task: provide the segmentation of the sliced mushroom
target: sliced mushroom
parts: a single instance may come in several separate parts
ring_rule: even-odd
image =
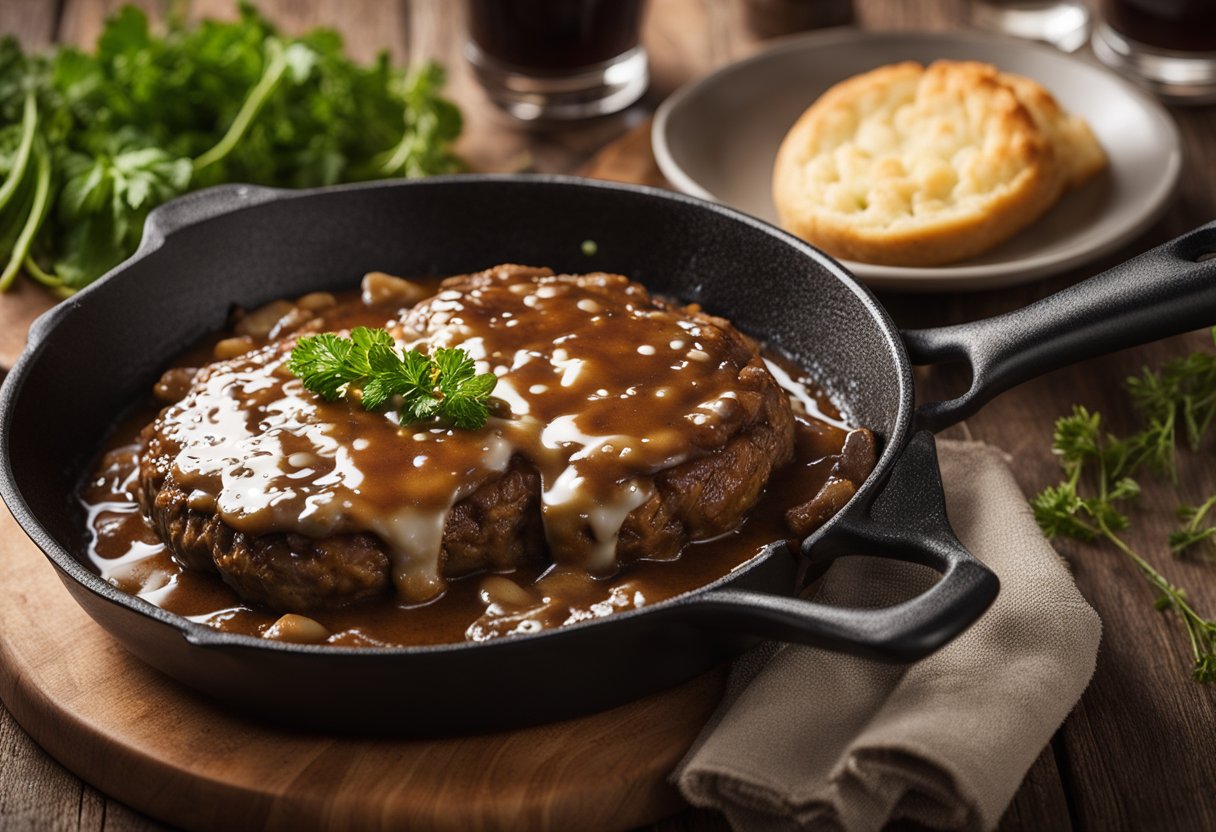
[[[268,334],[269,340],[275,340],[302,329],[310,322],[316,318],[315,312],[299,307],[294,307],[278,320]]]
[[[153,389],[155,397],[160,401],[167,404],[173,404],[184,398],[189,391],[199,368],[188,367],[170,368],[164,373],[155,385]]]
[[[833,470],[833,474],[840,478],[849,480],[857,486],[861,485],[873,470],[877,460],[877,449],[875,437],[869,429],[861,428],[850,431],[847,435],[838,460]]]
[[[527,609],[535,606],[541,601],[527,590],[511,579],[497,575],[489,575],[482,579],[479,590],[480,599],[488,606],[493,604],[506,609]]]
[[[331,634],[323,625],[311,618],[296,614],[285,614],[273,623],[263,634],[263,638],[291,643],[307,644],[324,642]]]
[[[234,329],[235,335],[245,335],[260,339],[268,336],[271,331],[281,319],[296,307],[288,300],[275,300],[247,314],[236,323]]]
[[[213,349],[213,355],[218,360],[227,360],[241,356],[253,350],[256,345],[253,338],[247,335],[226,338],[217,342]]]
[[[786,512],[785,519],[790,530],[800,537],[805,538],[819,528],[844,507],[857,491],[856,486],[850,480],[831,477],[827,481],[810,501],[790,509]]]
[[[333,307],[337,304],[337,300],[335,296],[328,292],[315,292],[304,295],[296,301],[296,306],[302,309],[312,312],[316,312]]]
[[[361,286],[363,304],[372,305],[384,302],[396,302],[405,305],[413,305],[428,296],[428,290],[420,283],[377,271],[365,274]]]

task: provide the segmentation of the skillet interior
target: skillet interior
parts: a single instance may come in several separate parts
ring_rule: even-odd
[[[216,633],[119,593],[82,566],[84,520],[73,494],[109,427],[131,402],[143,396],[168,360],[191,342],[222,326],[231,303],[251,307],[273,298],[352,287],[364,272],[376,269],[406,275],[461,273],[505,261],[551,266],[558,271],[613,271],[731,318],[741,329],[774,345],[808,367],[854,419],[879,434],[885,449],[867,490],[886,473],[906,431],[911,403],[910,374],[894,328],[874,299],[829,258],[773,228],[728,210],[664,192],[555,177],[461,177],[280,194],[278,199],[176,229],[168,219],[166,241],[62,306],[36,329],[36,342],[7,380],[0,408],[4,468],[0,487],[18,519],[61,570],[65,583],[86,609],[134,652],[174,677],[262,714],[343,728],[382,728],[393,715],[429,709],[426,725],[402,724],[405,730],[477,729],[550,719],[611,705],[687,678],[750,642],[746,634],[695,630],[679,622],[679,600],[588,625],[482,645],[347,651],[267,642]],[[792,587],[793,559],[781,550],[722,582],[788,594]],[[319,718],[316,707],[358,695],[359,708],[338,707]],[[282,685],[310,690],[301,701],[283,704]],[[596,254],[583,254],[584,240],[596,241]]]

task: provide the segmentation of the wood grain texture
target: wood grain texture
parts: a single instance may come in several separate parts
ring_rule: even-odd
[[[713,671],[675,689],[590,717],[506,733],[440,740],[353,739],[272,728],[230,714],[132,658],[76,606],[41,553],[21,535],[7,511],[0,510],[0,585],[19,588],[0,609],[0,695],[15,717],[50,754],[102,790],[176,826],[192,829],[312,830],[441,829],[470,830],[631,828],[669,815],[683,804],[665,779],[715,707],[725,680],[724,670]],[[34,780],[44,789],[64,789],[81,796],[82,812],[94,801],[60,770],[40,764]],[[15,814],[27,816],[31,806],[15,806]]]
[[[1063,763],[1078,824],[1082,829],[1215,828],[1213,801],[1197,797],[1210,789],[1213,772],[1209,746],[1216,729],[1213,692],[1190,681],[1186,639],[1177,622],[1153,610],[1154,594],[1131,564],[1112,547],[1061,541],[1058,548],[1071,562],[1079,587],[1104,620],[1104,636],[1094,680],[1062,732]],[[1028,495],[1061,478],[1055,460],[1043,450],[1050,445],[1053,416],[1066,414],[1075,401],[1087,406],[1127,424],[1126,404],[1119,383],[1146,363],[1156,365],[1169,357],[1206,345],[1204,335],[1191,335],[1085,363],[1084,367],[1050,374],[998,399],[966,424],[973,437],[999,443],[1019,461],[1014,470]],[[1209,447],[1201,456],[1189,459],[1177,489],[1160,481],[1147,488],[1126,540],[1174,582],[1186,587],[1196,608],[1209,614],[1216,610],[1213,566],[1177,562],[1169,556],[1164,537],[1174,526],[1173,510],[1180,502],[1195,502],[1216,491]]]
[[[22,47],[28,50],[44,48],[56,40],[59,11],[59,4],[53,0],[42,0],[42,2],[10,2],[0,3],[0,35],[14,35]]]
[[[1049,745],[1035,761],[999,824],[1001,832],[1032,830],[1036,832],[1067,832],[1074,829],[1070,815],[1067,797],[1065,793],[1053,748]]]
[[[39,315],[56,305],[56,298],[31,281],[22,278],[15,281],[12,287],[0,297],[0,371],[13,366],[25,346],[30,325]]]
[[[647,120],[602,149],[578,170],[579,175],[596,179],[646,185],[654,187],[669,187],[650,150],[652,120]]]

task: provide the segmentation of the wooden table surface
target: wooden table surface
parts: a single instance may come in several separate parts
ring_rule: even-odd
[[[1072,564],[1080,589],[1103,617],[1104,635],[1096,675],[1080,703],[1032,768],[1001,824],[1007,830],[1216,829],[1216,764],[1210,752],[1216,733],[1216,691],[1189,681],[1187,645],[1178,624],[1152,609],[1153,593],[1127,560],[1109,548],[1061,542],[1059,548]],[[460,4],[446,0],[267,0],[258,4],[286,30],[294,32],[324,23],[344,32],[351,52],[362,60],[387,47],[397,61],[436,57],[451,69],[450,91],[464,109],[467,128],[460,148],[474,167],[485,170],[575,171],[603,145],[643,123],[658,102],[683,83],[755,50],[759,43],[743,23],[740,0],[652,0],[644,34],[652,61],[653,85],[642,103],[620,116],[546,132],[524,129],[501,117],[484,101],[460,55]],[[1076,402],[1103,412],[1116,428],[1130,424],[1121,381],[1141,368],[1210,344],[1204,333],[1191,333],[1052,373],[999,397],[976,416],[945,434],[986,440],[1007,450],[1024,491],[1030,494],[1057,479],[1057,465],[1049,450],[1053,422]],[[920,296],[882,295],[882,299],[901,326],[924,326],[966,321],[1017,308],[1216,216],[1216,108],[1173,109],[1184,139],[1185,174],[1174,202],[1159,224],[1104,261],[1064,276],[1018,288],[987,293]],[[50,759],[0,709],[0,829],[97,829],[119,832],[162,827],[85,784]],[[1148,487],[1127,540],[1176,583],[1186,587],[1197,610],[1216,613],[1216,565],[1172,560],[1163,543],[1178,503],[1199,503],[1216,489],[1210,448],[1184,461],[1180,484]],[[59,41],[91,46],[105,16],[118,0],[3,0],[0,4],[0,33],[15,33],[28,48]],[[939,30],[965,25],[966,4],[960,0],[856,0],[858,23],[864,28]],[[963,388],[964,374],[938,369],[918,376],[924,396],[938,398]],[[726,828],[715,816],[690,812],[659,825],[669,830]],[[195,0],[192,15],[231,16],[230,0]],[[161,4],[140,0],[154,12]]]

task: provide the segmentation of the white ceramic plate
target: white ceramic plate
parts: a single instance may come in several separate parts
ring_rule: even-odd
[[[1037,80],[1057,97],[1065,108],[1086,118],[1110,158],[1108,170],[1081,188],[1065,195],[1053,209],[1010,241],[980,257],[949,266],[930,268],[896,267],[844,261],[844,265],[874,287],[915,291],[997,288],[1025,282],[1077,267],[1130,241],[1159,217],[1177,183],[1181,165],[1180,140],[1172,118],[1155,100],[1102,67],[1034,43],[979,33],[868,33],[853,29],[840,29],[785,39],[769,50],[722,69],[678,91],[658,108],[651,137],[657,162],[670,183],[686,193],[722,202],[771,222],[777,222],[770,191],[771,173],[779,143],[803,111],[834,83],[878,66],[908,59],[928,63],[936,59],[981,60]]]

